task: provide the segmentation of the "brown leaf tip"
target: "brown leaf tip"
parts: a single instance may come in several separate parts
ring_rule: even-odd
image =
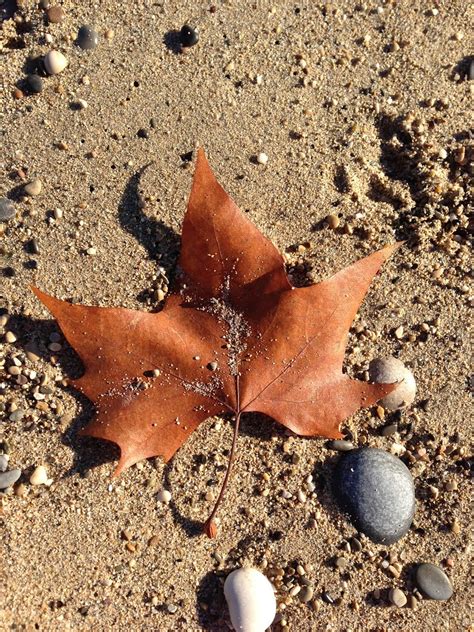
[[[209,538],[214,539],[216,538],[218,529],[214,520],[208,520],[203,526],[203,531]]]

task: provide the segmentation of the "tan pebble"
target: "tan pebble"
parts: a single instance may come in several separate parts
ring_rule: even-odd
[[[260,152],[257,156],[257,160],[258,164],[265,165],[267,164],[269,159],[267,154],[263,153],[265,152]]]
[[[115,33],[113,29],[107,29],[104,33],[104,35],[105,39],[109,40],[109,41],[113,39],[115,35]]]
[[[49,478],[46,467],[42,465],[38,465],[35,469],[31,475],[29,480],[30,484],[35,486],[44,485],[49,486],[53,483],[53,479]]]
[[[401,325],[396,329],[394,333],[396,338],[399,340],[400,340],[403,338],[404,334],[404,327]]]
[[[24,190],[27,195],[32,196],[37,196],[41,193],[42,187],[42,181],[37,178],[36,178],[24,186]]]
[[[399,608],[401,608],[407,604],[407,600],[406,596],[401,589],[397,588],[392,588],[389,592],[388,598],[391,603]]]
[[[17,341],[17,337],[16,336],[13,332],[9,331],[7,331],[5,335],[5,339],[7,343],[13,343]]]
[[[329,227],[334,230],[340,226],[340,219],[337,215],[333,214],[331,214],[326,217],[326,221]]]
[[[148,539],[148,546],[150,547],[154,547],[158,545],[160,541],[160,539],[158,535],[154,535]]]
[[[459,535],[461,531],[461,526],[458,520],[456,519],[451,523],[450,528],[451,532],[455,535]]]
[[[48,52],[44,58],[44,65],[46,70],[50,75],[54,75],[58,74],[64,70],[68,64],[68,60],[61,52],[54,50]]]

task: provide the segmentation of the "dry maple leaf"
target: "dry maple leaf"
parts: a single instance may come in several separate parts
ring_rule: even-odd
[[[199,424],[210,416],[232,412],[236,419],[230,461],[217,503],[204,529],[212,537],[217,532],[213,519],[224,492],[232,465],[241,413],[255,411],[269,416],[300,436],[340,437],[339,424],[360,408],[371,405],[395,387],[353,380],[341,371],[348,330],[375,274],[397,246],[391,245],[353,264],[322,283],[295,289],[289,283],[282,257],[276,249],[240,211],[218,183],[200,149],[187,212],[183,221],[179,281],[160,313],[149,313],[119,308],[88,307],[61,301],[34,288],[35,293],[56,318],[65,336],[85,364],[85,374],[73,384],[95,403],[97,414],[82,433],[117,443],[122,453],[115,475],[144,458],[161,455],[167,462]]]

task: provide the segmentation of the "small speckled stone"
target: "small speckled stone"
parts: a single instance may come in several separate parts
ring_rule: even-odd
[[[412,522],[415,509],[415,499],[413,479],[408,469],[403,462],[388,452],[375,448],[360,448],[349,452],[341,456],[334,473],[334,493],[342,510],[348,513],[353,524],[375,542],[387,544],[394,543],[406,534]]]
[[[91,27],[87,25],[84,25],[79,28],[76,42],[79,47],[84,50],[92,50],[96,48],[98,44],[98,33]]]
[[[10,220],[14,218],[16,214],[15,208],[13,204],[9,199],[4,197],[0,197],[0,222],[5,222]]]
[[[415,575],[415,580],[418,587],[427,598],[435,600],[449,600],[453,593],[453,588],[450,580],[444,572],[436,565],[429,563],[423,563],[417,567]]]
[[[5,489],[12,486],[21,476],[21,469],[13,469],[8,471],[0,473],[0,489]]]
[[[48,478],[48,475],[46,467],[42,465],[38,465],[34,470],[31,475],[29,480],[31,485],[37,486],[42,485],[50,486],[53,482],[53,479]]]
[[[394,605],[400,608],[406,605],[407,601],[406,596],[402,590],[398,588],[392,588],[389,592],[389,601]]]

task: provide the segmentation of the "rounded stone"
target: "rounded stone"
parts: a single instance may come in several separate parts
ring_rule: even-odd
[[[5,222],[10,220],[14,218],[16,214],[16,210],[12,202],[8,198],[4,197],[0,197],[0,222]]]
[[[84,25],[79,28],[76,42],[79,47],[84,50],[91,50],[96,48],[98,44],[99,38],[98,33],[91,27],[87,25]]]
[[[197,44],[199,40],[199,33],[197,29],[187,24],[182,26],[180,33],[180,42],[183,47],[191,47]]]
[[[446,600],[450,599],[453,593],[453,587],[450,580],[444,572],[436,565],[429,563],[422,563],[417,568],[415,574],[415,580],[418,587],[425,597],[435,600]]]
[[[170,503],[172,497],[171,493],[167,490],[164,489],[157,493],[157,500],[165,504],[169,504],[169,501]]]
[[[0,489],[5,489],[12,486],[21,476],[21,469],[13,469],[8,471],[0,473]]]
[[[398,587],[390,589],[388,597],[391,603],[399,608],[405,606],[407,602],[407,598],[404,592],[400,589]]]
[[[264,632],[273,622],[276,612],[276,601],[273,587],[267,578],[258,569],[246,567],[248,568],[239,568],[230,573],[224,582],[224,593],[229,609],[230,618],[234,629],[243,632]]]
[[[55,75],[60,73],[67,67],[68,63],[67,59],[61,52],[54,50],[48,52],[44,58],[44,66],[47,73],[51,75]]]
[[[353,525],[375,542],[386,544],[394,543],[406,534],[412,522],[415,510],[415,493],[413,480],[409,470],[401,460],[386,451],[375,448],[359,448],[346,453],[340,459],[335,469],[334,484],[334,492],[339,505],[343,511],[347,512]]]
[[[401,360],[393,357],[387,357],[385,358],[376,358],[371,361],[369,365],[369,378],[371,382],[378,383],[401,383],[394,390],[378,402],[386,409],[392,411],[395,410],[405,408],[413,402],[416,394],[416,382],[414,377],[410,370],[406,367]]]
[[[50,23],[59,23],[63,20],[65,15],[64,11],[61,6],[56,5],[49,7],[46,11],[47,16]]]
[[[42,92],[43,88],[43,80],[39,75],[35,74],[31,74],[27,76],[26,81],[29,91],[36,94]]]
[[[33,196],[31,197],[37,196],[41,193],[42,187],[42,181],[37,178],[23,186],[24,190],[24,192],[29,196]]]

